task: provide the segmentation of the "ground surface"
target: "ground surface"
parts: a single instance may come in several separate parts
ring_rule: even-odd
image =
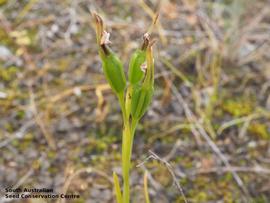
[[[266,0],[217,0],[207,1],[199,0],[151,1],[146,2],[118,0],[101,1],[81,0],[77,1],[67,0],[32,0],[28,1],[0,0],[0,174],[1,202],[8,202],[3,196],[5,187],[20,187],[53,188],[56,193],[64,192],[82,195],[79,200],[71,200],[66,202],[78,202],[99,203],[114,202],[112,183],[112,171],[121,174],[120,160],[121,142],[121,115],[117,101],[105,81],[98,55],[90,12],[95,10],[103,17],[111,34],[112,47],[120,56],[127,68],[129,55],[141,44],[141,37],[151,23],[155,11],[160,10],[159,20],[153,34],[158,40],[155,46],[156,81],[154,98],[151,107],[141,122],[136,133],[133,157],[133,167],[131,175],[133,202],[143,202],[143,174],[146,169],[149,173],[149,191],[153,203],[183,202],[183,197],[175,183],[180,183],[188,202],[250,202],[263,203],[270,202],[270,63],[270,2]],[[141,163],[151,154],[150,150],[157,155],[137,167]],[[11,202],[27,202],[23,199]],[[42,202],[35,199],[28,202]]]

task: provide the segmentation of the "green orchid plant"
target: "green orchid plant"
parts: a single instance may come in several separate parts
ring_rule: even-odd
[[[130,203],[130,193],[129,176],[131,165],[131,159],[134,136],[137,124],[145,113],[151,102],[154,90],[154,61],[152,48],[155,41],[150,39],[150,32],[144,34],[142,46],[135,51],[131,57],[128,74],[128,82],[127,82],[122,62],[113,51],[109,47],[110,42],[109,39],[110,34],[105,30],[102,18],[98,14],[94,13],[93,16],[95,21],[98,50],[102,63],[103,71],[108,82],[111,88],[118,98],[122,113],[123,121],[122,150],[122,164],[123,186],[122,192],[121,189],[118,177],[114,171],[113,175],[117,201],[119,203]]]

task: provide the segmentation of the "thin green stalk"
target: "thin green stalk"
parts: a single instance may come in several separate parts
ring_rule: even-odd
[[[138,120],[133,118],[131,124],[131,129],[132,141],[133,139],[135,132],[137,126]]]
[[[132,138],[129,119],[126,113],[125,105],[124,94],[118,94],[118,97],[120,105],[122,111],[124,127],[123,131],[122,142],[122,162],[123,180],[124,184],[123,189],[123,203],[129,203],[130,190],[129,187],[129,177],[130,163],[130,159],[131,155],[130,148],[132,144]]]
[[[129,173],[131,166],[131,157],[132,153],[134,136],[136,127],[138,120],[132,119],[131,126],[129,122],[128,123],[128,127],[126,133],[125,135],[124,133],[125,145],[125,149],[123,155],[124,158],[123,159],[124,183],[124,189],[123,198],[124,202],[122,203],[129,203],[130,192],[129,185]]]
[[[134,136],[136,128],[138,121],[139,120],[133,119],[132,120],[130,129],[131,133],[130,146],[129,150],[130,148],[129,155],[129,163],[131,160],[131,158],[133,147]]]
[[[133,142],[134,135],[136,127],[138,120],[134,119],[133,118],[131,123],[130,124],[128,116],[126,114],[125,103],[123,94],[118,96],[123,115],[123,118],[124,126],[122,142],[122,162],[123,180],[124,184],[123,189],[123,203],[129,203],[130,197],[129,178],[129,173],[131,165],[131,158]]]
[[[123,194],[123,203],[129,203],[130,190],[129,189],[129,179],[130,161],[130,154],[131,136],[130,131],[129,122],[126,122],[129,124],[124,128],[123,141],[124,145],[123,146],[122,160],[123,178],[124,183]]]
[[[120,104],[120,109],[121,107],[122,114],[124,125],[125,126],[128,121],[126,113],[125,102],[124,96],[124,92],[121,92],[117,94],[118,99]]]

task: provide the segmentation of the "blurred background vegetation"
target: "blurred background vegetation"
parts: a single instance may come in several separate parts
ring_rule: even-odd
[[[111,34],[112,47],[120,56],[127,66],[130,55],[141,43],[143,34],[151,23],[155,13],[159,10],[160,16],[153,34],[158,41],[155,46],[156,82],[154,98],[150,109],[141,122],[135,138],[131,178],[133,202],[143,202],[143,171],[147,169],[149,176],[149,191],[152,202],[157,203],[183,202],[183,197],[175,183],[179,182],[189,202],[217,202],[221,203],[244,202],[265,203],[270,202],[270,61],[270,0],[149,0],[145,1],[109,0],[0,0],[0,174],[1,202],[8,202],[2,196],[4,188],[8,186],[39,187],[54,188],[55,192],[65,191],[81,195],[80,199],[72,202],[103,203],[114,202],[112,182],[112,170],[121,173],[120,161],[121,141],[121,114],[116,100],[105,80],[98,54],[90,11],[97,11],[104,19]],[[151,157],[139,167],[135,167],[151,155],[153,151],[158,157]]]

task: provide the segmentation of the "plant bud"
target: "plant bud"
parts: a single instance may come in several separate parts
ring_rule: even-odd
[[[129,82],[133,85],[134,85],[141,81],[143,77],[144,74],[142,68],[141,70],[141,66],[145,61],[146,55],[145,51],[140,50],[136,50],[134,54],[132,55],[131,60],[129,66],[129,72],[128,74],[129,78]]]
[[[114,92],[115,91],[117,93],[123,92],[126,86],[126,81],[122,63],[121,62],[117,56],[113,53],[111,52],[107,55],[106,53],[104,57],[102,57],[102,64],[103,70],[105,74],[106,78],[110,85]]]
[[[105,74],[107,80],[111,87],[114,92],[119,93],[123,92],[125,90],[126,84],[126,80],[124,72],[123,66],[120,60],[116,55],[116,54],[112,52],[108,46],[109,42],[110,44],[109,38],[110,34],[105,31],[104,28],[103,22],[100,16],[95,13],[93,15],[95,20],[96,26],[96,34],[100,58],[101,56],[103,70]]]
[[[152,86],[150,88],[146,88],[143,86],[135,86],[133,91],[131,105],[131,113],[132,117],[136,119],[140,119],[144,114],[146,111],[148,107],[151,102],[153,93],[154,90]]]
[[[140,119],[143,116],[151,102],[153,94],[154,88],[154,67],[152,51],[152,47],[150,46],[149,45],[146,52],[146,56],[147,68],[145,72],[145,76],[143,80],[142,84],[136,85],[134,87],[131,100],[131,113],[132,117],[136,119]]]
[[[129,82],[133,85],[138,84],[142,79],[144,75],[144,71],[142,70],[142,66],[146,59],[146,50],[148,46],[149,42],[149,35],[146,33],[143,38],[144,40],[143,44],[141,48],[141,49],[136,50],[132,56],[131,59],[129,66],[129,72],[128,74],[129,78]]]

